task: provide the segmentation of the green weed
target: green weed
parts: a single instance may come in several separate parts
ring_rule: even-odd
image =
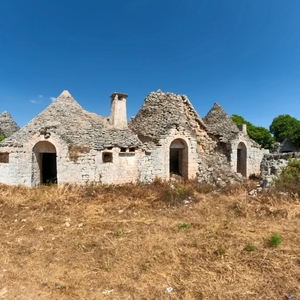
[[[282,242],[282,236],[277,233],[272,233],[270,237],[269,238],[269,246],[274,247],[278,247]]]
[[[185,223],[182,223],[178,224],[178,228],[181,229],[186,229],[190,228],[191,224],[187,223],[183,222]]]
[[[249,242],[249,243],[246,244],[245,249],[247,251],[252,252],[250,251],[255,251],[256,249],[256,248],[253,244]]]

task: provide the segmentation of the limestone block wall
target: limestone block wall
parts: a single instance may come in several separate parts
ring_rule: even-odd
[[[49,138],[45,138],[45,136],[36,134],[30,138],[28,142],[22,147],[1,147],[0,152],[7,152],[9,155],[9,163],[0,163],[0,182],[7,184],[17,185],[18,184],[30,187],[34,187],[39,185],[41,181],[41,174],[39,157],[39,153],[50,153],[54,150],[49,150],[52,146],[55,149],[57,157],[57,180],[59,181],[65,176],[70,175],[69,171],[65,174],[65,163],[68,151],[68,146],[53,133]],[[35,151],[34,148],[36,145],[40,145],[41,141],[45,143]]]
[[[109,150],[99,151],[85,147],[71,147],[53,133],[51,136],[47,138],[40,136],[35,136],[31,138],[25,148],[25,153],[30,153],[32,157],[27,156],[25,159],[30,167],[27,170],[26,176],[30,178],[29,186],[36,186],[40,184],[40,179],[39,175],[40,171],[40,167],[36,160],[32,149],[42,141],[46,141],[52,144],[56,148],[57,180],[58,184],[74,183],[79,184],[84,184],[89,182],[116,183],[134,182],[139,178],[138,163],[141,155],[144,155],[140,149],[135,149],[132,153],[129,148],[121,150],[119,147],[115,147]],[[104,158],[103,153],[111,155],[111,162],[104,162]],[[42,148],[39,152],[52,152],[48,149]]]
[[[252,175],[258,176],[260,173],[260,165],[264,155],[269,153],[269,150],[265,149],[251,148],[249,150],[247,172],[248,178],[251,174]]]
[[[52,132],[50,136],[46,135],[36,134],[32,136],[24,146],[24,148],[26,155],[26,159],[30,164],[30,168],[28,168],[28,171],[30,179],[30,186],[33,187],[40,185],[41,181],[41,166],[39,158],[40,153],[56,153],[57,177],[57,181],[60,182],[66,174],[64,173],[65,169],[65,164],[66,158],[68,154],[68,146],[61,138]]]
[[[162,137],[155,148],[150,153],[146,153],[139,162],[139,174],[140,172],[139,180],[144,181],[152,181],[157,177],[166,180],[170,179],[170,146],[173,141],[177,139],[183,141],[187,148],[187,155],[183,159],[183,163],[187,168],[187,178],[190,179],[195,178],[198,170],[199,156],[197,152],[197,141],[195,137],[191,135],[188,131],[180,130],[174,128],[169,130],[169,133]]]
[[[100,162],[97,166],[96,174],[101,177],[101,183],[124,183],[135,182],[139,179],[138,161],[141,155],[143,155],[142,150],[137,150],[134,152],[129,152],[128,150],[125,152],[120,152],[120,148],[116,148],[113,155],[113,163],[103,163],[102,157],[99,158]]]
[[[243,176],[247,178],[252,175],[260,175],[260,164],[264,155],[270,152],[269,150],[257,148],[249,139],[238,139],[231,142],[229,147],[231,148],[230,161],[231,169],[236,172],[239,171]],[[237,153],[241,150],[240,154]],[[239,159],[239,155],[242,156]],[[239,164],[243,165],[239,167]]]
[[[0,163],[0,182],[5,184],[14,185],[18,185],[18,184],[27,186],[31,186],[31,178],[29,170],[31,169],[30,160],[31,156],[25,153],[23,148],[11,147],[4,147],[0,149],[1,153],[8,153],[9,159],[8,163]]]
[[[289,158],[290,159],[296,159],[300,158],[300,153],[298,152],[294,152],[292,153],[285,153],[269,154],[265,154],[261,162],[260,175],[260,185],[264,188],[268,188],[273,180],[279,175],[282,169],[288,165]]]
[[[80,184],[84,184],[89,182],[108,183],[106,184],[112,183],[117,184],[137,181],[139,177],[138,162],[143,154],[142,150],[138,149],[131,153],[127,148],[125,152],[121,152],[121,148],[115,147],[113,149],[101,151],[91,150],[87,153],[81,153],[76,161],[72,161],[69,157],[64,164],[64,171],[63,176],[60,177],[59,183],[68,183],[72,182]],[[105,155],[109,155],[111,157],[111,161],[105,161]]]
[[[170,176],[170,147],[175,140],[181,141],[184,146],[181,162],[185,178],[191,179],[197,177],[199,181],[216,182],[227,182],[227,177],[234,179],[234,175],[229,172],[227,168],[226,156],[215,151],[207,155],[204,150],[199,148],[199,138],[192,132],[179,126],[169,129],[150,150],[141,149],[112,147],[102,150],[91,149],[89,146],[71,147],[54,133],[45,135],[37,134],[31,137],[23,147],[1,147],[0,151],[9,153],[9,163],[0,163],[0,182],[11,184],[19,184],[32,187],[37,186],[41,183],[41,163],[39,159],[39,153],[56,153],[57,179],[58,184],[74,183],[79,184],[85,184],[90,182],[103,183],[112,183],[116,184],[140,181],[145,182],[153,181],[156,177],[168,180]],[[257,173],[264,152],[257,148],[252,147],[244,140],[247,150],[247,174]],[[231,163],[231,168],[236,171],[238,141],[232,144]]]

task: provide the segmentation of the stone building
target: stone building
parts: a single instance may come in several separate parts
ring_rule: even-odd
[[[19,127],[13,119],[11,115],[6,111],[4,111],[4,112],[0,114],[0,135],[7,137],[11,136],[12,134],[20,129]]]
[[[269,150],[261,149],[261,146],[248,137],[246,124],[243,124],[238,127],[217,102],[205,117],[204,122],[208,127],[208,131],[213,135],[219,138],[219,142],[222,147],[231,167],[231,169],[239,173],[245,177],[248,177],[252,175],[258,175],[260,172],[260,163],[265,153],[269,153]]]
[[[103,117],[85,110],[78,104],[68,91],[64,92],[42,112],[22,128],[0,143],[0,182],[8,184],[19,184],[32,187],[49,182],[84,184],[90,182],[113,183],[140,182],[150,182],[157,178],[168,180],[172,174],[178,174],[187,179],[196,179],[203,182],[221,185],[241,179],[241,174],[246,177],[254,173],[259,173],[259,166],[264,151],[253,141],[247,135],[245,128],[239,130],[220,106],[217,103],[203,120],[199,116],[186,96],[158,91],[148,94],[142,107],[136,116],[128,122],[126,114],[126,99],[128,95],[114,92],[111,96],[111,109],[109,117]]]
[[[300,147],[295,145],[290,139],[286,138],[282,143],[278,143],[278,142],[274,145],[272,150],[270,151],[273,153],[287,153],[298,152],[300,151]]]

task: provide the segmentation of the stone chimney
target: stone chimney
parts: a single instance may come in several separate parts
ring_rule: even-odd
[[[239,125],[238,126],[239,130],[244,133],[247,134],[247,125],[245,124],[241,124]]]
[[[127,128],[127,122],[126,103],[126,99],[129,95],[122,93],[118,93],[116,92],[111,94],[111,100],[110,119],[110,124],[119,129],[123,129]]]

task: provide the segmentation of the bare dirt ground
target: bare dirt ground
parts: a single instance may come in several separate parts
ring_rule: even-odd
[[[298,199],[290,199],[282,195],[268,194],[250,198],[244,188],[230,188],[220,193],[195,187],[192,183],[171,186],[157,182],[148,186],[137,185],[88,187],[44,187],[33,189],[0,185],[0,299],[240,299],[300,299],[300,203]],[[282,237],[282,243],[278,246],[270,244],[270,237],[274,232]]]

